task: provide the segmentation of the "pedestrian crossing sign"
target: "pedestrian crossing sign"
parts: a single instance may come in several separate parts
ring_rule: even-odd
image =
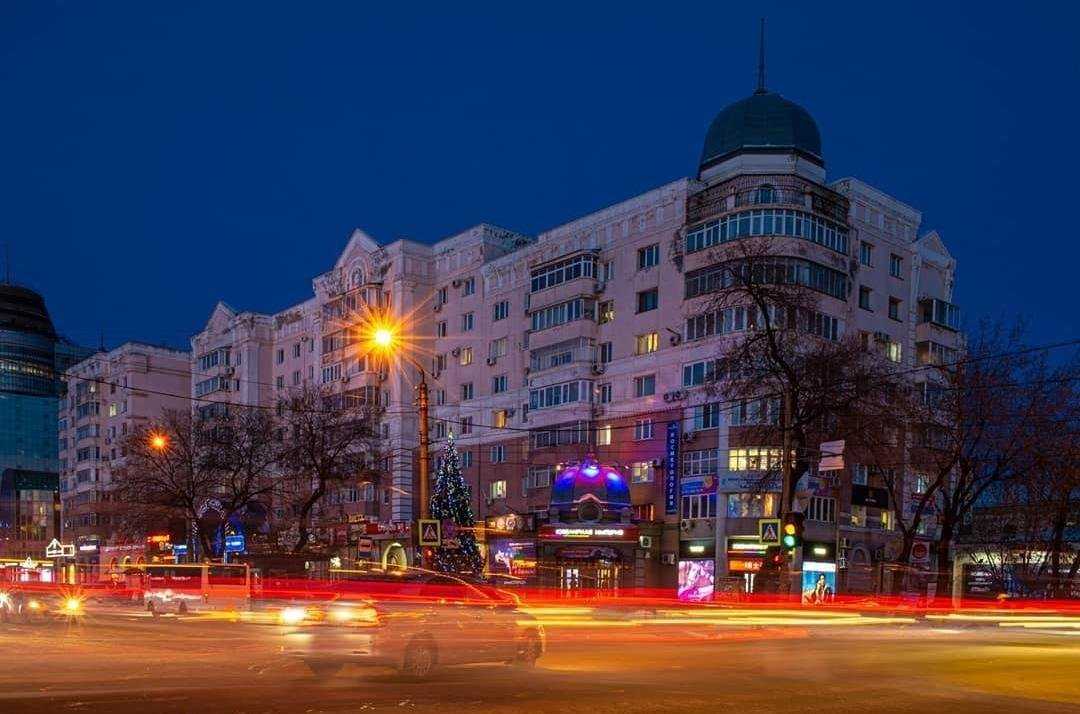
[[[421,519],[418,521],[419,531],[419,545],[424,546],[441,546],[441,525],[440,521],[433,519]]]
[[[758,519],[759,539],[762,544],[771,544],[775,545],[780,543],[780,519]]]

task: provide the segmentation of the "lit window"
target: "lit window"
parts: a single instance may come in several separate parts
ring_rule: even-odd
[[[473,352],[472,347],[465,347],[460,349],[459,362],[460,366],[466,366],[472,364],[473,360]]]
[[[729,471],[751,471],[774,470],[780,468],[781,456],[781,448],[750,447],[729,449]]]
[[[489,487],[490,499],[502,499],[506,497],[506,490],[507,482],[504,480],[492,481]]]
[[[597,430],[597,445],[604,446],[610,445],[612,440],[612,425],[604,425]]]
[[[658,333],[654,332],[636,336],[636,342],[635,353],[638,355],[648,354],[658,350],[659,342],[659,338]]]
[[[886,352],[887,358],[891,361],[898,363],[902,361],[902,344],[897,342],[890,341],[887,345]]]
[[[493,427],[498,428],[506,428],[508,420],[508,415],[506,410],[495,410],[492,414],[493,417],[492,422]]]
[[[867,515],[866,506],[860,505],[851,505],[850,522],[851,525],[857,527],[865,527],[867,522]]]
[[[599,308],[599,324],[605,324],[611,322],[615,319],[615,312],[614,301],[608,300],[600,303]]]
[[[654,477],[654,469],[651,461],[640,461],[631,463],[631,483],[648,483],[653,481]]]

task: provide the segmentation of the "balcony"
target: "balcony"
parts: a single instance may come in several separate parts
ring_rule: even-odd
[[[919,324],[930,324],[954,332],[960,330],[960,307],[936,298],[927,298],[919,301],[918,306]]]
[[[530,360],[529,364],[530,372],[534,375],[548,370],[582,363],[591,364],[595,357],[595,349],[588,338],[579,337],[539,348],[530,351]]]

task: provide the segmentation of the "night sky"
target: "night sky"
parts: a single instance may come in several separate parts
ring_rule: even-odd
[[[329,268],[355,226],[386,243],[401,236],[431,242],[483,221],[532,234],[694,172],[706,126],[720,109],[754,90],[758,16],[768,16],[768,86],[808,108],[821,128],[830,179],[853,175],[924,211],[923,231],[937,228],[960,263],[957,298],[969,323],[986,315],[1026,315],[1037,343],[1079,337],[1077,323],[1080,70],[1077,5],[1011,3],[999,11],[987,4],[773,3],[653,3],[646,9],[588,3],[372,7],[374,3],[6,2],[0,4],[0,238],[10,246],[14,278],[42,290],[60,331],[90,345],[137,339],[185,347],[220,298],[241,309],[273,312],[311,295],[311,278]]]

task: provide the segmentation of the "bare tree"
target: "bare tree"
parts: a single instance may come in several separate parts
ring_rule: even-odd
[[[272,418],[264,410],[231,406],[229,410],[207,418],[199,418],[186,411],[168,411],[156,422],[137,427],[124,441],[125,461],[114,477],[114,494],[124,505],[120,515],[121,525],[129,535],[141,535],[172,519],[182,519],[189,524],[196,524],[202,552],[210,553],[212,529],[205,526],[206,504],[213,501],[216,515],[224,522],[243,514],[257,504],[267,505],[274,487],[273,470],[280,453]]]
[[[843,273],[788,255],[774,237],[746,238],[723,246],[714,253],[716,264],[688,275],[688,296],[709,295],[705,312],[691,318],[695,330],[728,335],[716,364],[714,389],[724,400],[762,405],[754,411],[765,418],[751,418],[745,434],[761,443],[780,445],[791,455],[790,472],[779,511],[792,509],[793,479],[811,471],[820,457],[820,441],[844,437],[854,445],[880,435],[881,424],[902,384],[885,358],[855,334],[843,334],[840,321],[820,306],[825,295],[847,300],[848,280]]]
[[[284,505],[294,515],[298,536],[292,551],[301,552],[307,548],[311,540],[313,515],[330,490],[358,481],[375,481],[378,476],[377,466],[382,456],[382,445],[379,434],[379,423],[383,410],[379,404],[378,390],[370,388],[341,393],[315,387],[302,389],[281,403],[281,417],[283,446],[281,464],[287,486],[282,492]]]

